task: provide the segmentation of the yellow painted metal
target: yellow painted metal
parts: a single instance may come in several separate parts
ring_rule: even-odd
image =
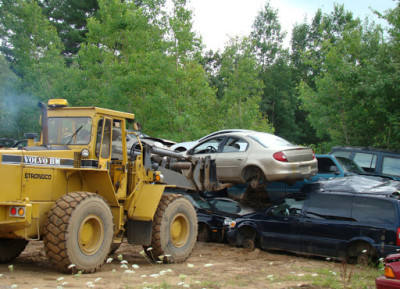
[[[21,183],[22,169],[21,164],[6,164],[5,165],[3,161],[0,166],[0,180],[1,184],[0,193],[0,202],[11,201],[21,201]],[[12,152],[12,155],[16,155],[17,157],[23,155],[19,152]],[[0,153],[3,153],[7,151],[0,150]]]
[[[131,219],[143,221],[148,221],[153,220],[153,218],[157,208],[162,195],[165,189],[165,185],[142,183],[140,187],[135,192],[135,196],[134,201],[129,208],[128,213],[128,218]]]
[[[51,108],[57,108],[64,107],[68,106],[68,103],[66,99],[50,99],[48,102],[48,106]]]
[[[0,204],[0,214],[1,218],[0,223],[0,233],[10,233],[14,231],[19,229],[23,229],[30,226],[32,219],[32,204],[25,203],[19,202],[4,202]],[[10,216],[9,211],[11,206],[21,206],[25,207],[25,217],[14,217]]]
[[[133,120],[135,119],[135,115],[131,113],[121,112],[113,110],[95,107],[67,107],[60,109],[48,109],[48,117],[64,117],[83,116],[87,117],[88,116],[94,117],[95,116],[100,118],[104,115],[112,116],[114,118]]]
[[[28,139],[27,144],[28,148],[30,146],[34,146],[34,139],[32,138],[33,139]]]
[[[47,215],[52,206],[61,196],[70,192],[81,191],[91,192],[103,196],[110,206],[114,218],[115,228],[114,236],[118,240],[122,238],[125,226],[126,218],[130,219],[148,221],[152,220],[166,186],[161,184],[153,184],[156,173],[143,167],[143,156],[138,156],[133,164],[128,160],[126,141],[121,141],[123,153],[121,159],[111,161],[110,157],[104,158],[104,163],[96,152],[97,145],[99,121],[111,120],[113,131],[108,135],[111,139],[115,129],[120,130],[122,140],[127,139],[126,123],[134,121],[134,114],[93,107],[66,107],[66,100],[53,100],[48,103],[49,107],[47,113],[47,117],[86,117],[91,119],[91,136],[89,144],[71,145],[52,145],[51,149],[35,148],[42,145],[42,141],[35,143],[30,142],[28,150],[0,150],[0,180],[2,184],[0,191],[0,238],[39,238],[43,233]],[[94,215],[89,215],[82,223],[80,227],[79,242],[82,251],[89,255],[98,248],[98,242],[104,238],[104,229],[100,219]],[[184,233],[188,228],[182,216],[178,216],[173,223],[172,233],[178,245],[184,241]],[[17,205],[25,208],[25,216],[20,218],[9,217],[9,209],[11,205]],[[90,152],[87,158],[81,157],[81,149],[86,149]]]
[[[81,170],[76,170],[76,174],[80,174],[82,181],[82,191],[86,191],[96,193],[104,197],[108,203],[112,206],[117,206],[119,205],[109,173],[107,171],[88,169],[79,169]]]
[[[121,238],[122,239],[124,231],[125,231],[124,224],[125,224],[124,219],[124,211],[122,206],[111,206],[111,211],[113,216],[115,227],[114,236],[120,236]]]
[[[80,227],[78,231],[78,240],[79,246],[82,252],[87,255],[92,255],[97,252],[101,245],[103,241],[104,237],[104,225],[98,215],[90,214],[83,219],[81,223]]]
[[[52,199],[54,174],[54,169],[50,168],[27,167],[23,167],[22,176],[23,176],[22,181],[21,199],[28,198],[37,201],[44,201]]]
[[[178,248],[182,247],[186,244],[189,237],[190,225],[188,218],[183,214],[176,214],[173,218],[170,225],[170,239],[173,245]]]

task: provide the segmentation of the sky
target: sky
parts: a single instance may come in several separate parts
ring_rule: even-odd
[[[396,7],[396,1],[392,0],[290,0],[190,0],[188,6],[193,12],[193,30],[202,37],[207,50],[222,50],[230,37],[250,35],[253,23],[259,11],[263,9],[265,5],[268,1],[273,9],[278,10],[279,20],[282,26],[282,29],[288,33],[285,41],[284,46],[288,47],[290,42],[290,33],[295,25],[302,23],[306,20],[309,23],[319,8],[326,13],[333,11],[334,4],[343,4],[345,9],[352,12],[354,16],[363,19],[367,17],[375,22],[383,24],[373,13],[370,8],[382,12]]]

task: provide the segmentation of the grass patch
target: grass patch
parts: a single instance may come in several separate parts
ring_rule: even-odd
[[[375,279],[383,273],[381,269],[369,267],[367,269],[352,265],[335,263],[326,268],[321,268],[311,271],[313,269],[307,268],[300,269],[303,273],[292,272],[286,276],[279,276],[271,278],[266,278],[273,282],[284,282],[293,281],[306,284],[320,288],[345,289],[355,288],[374,289],[375,287]]]

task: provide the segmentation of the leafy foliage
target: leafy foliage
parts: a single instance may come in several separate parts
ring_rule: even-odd
[[[22,137],[23,132],[38,131],[37,118],[32,116],[33,111],[38,114],[37,102],[55,98],[66,98],[73,105],[94,105],[135,113],[146,134],[182,141],[195,139],[213,131],[226,128],[245,128],[273,132],[294,142],[316,146],[317,150],[328,151],[332,145],[363,145],[400,149],[399,75],[400,59],[400,5],[379,16],[388,23],[387,33],[378,25],[357,19],[341,5],[335,5],[331,13],[325,14],[318,10],[310,23],[301,23],[293,28],[290,51],[282,47],[285,32],[281,29],[276,12],[268,2],[255,18],[252,34],[242,38],[233,38],[223,51],[203,52],[201,40],[192,30],[192,12],[187,8],[187,0],[172,0],[172,7],[166,7],[166,0],[142,0],[130,1],[108,0],[73,1],[49,0],[0,0],[0,137]]]

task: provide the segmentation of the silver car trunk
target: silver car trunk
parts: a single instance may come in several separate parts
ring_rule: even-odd
[[[289,148],[281,151],[285,154],[285,155],[289,163],[290,162],[298,162],[309,161],[313,160],[314,154],[313,155],[313,150],[310,148],[298,147],[294,147],[296,148]]]

